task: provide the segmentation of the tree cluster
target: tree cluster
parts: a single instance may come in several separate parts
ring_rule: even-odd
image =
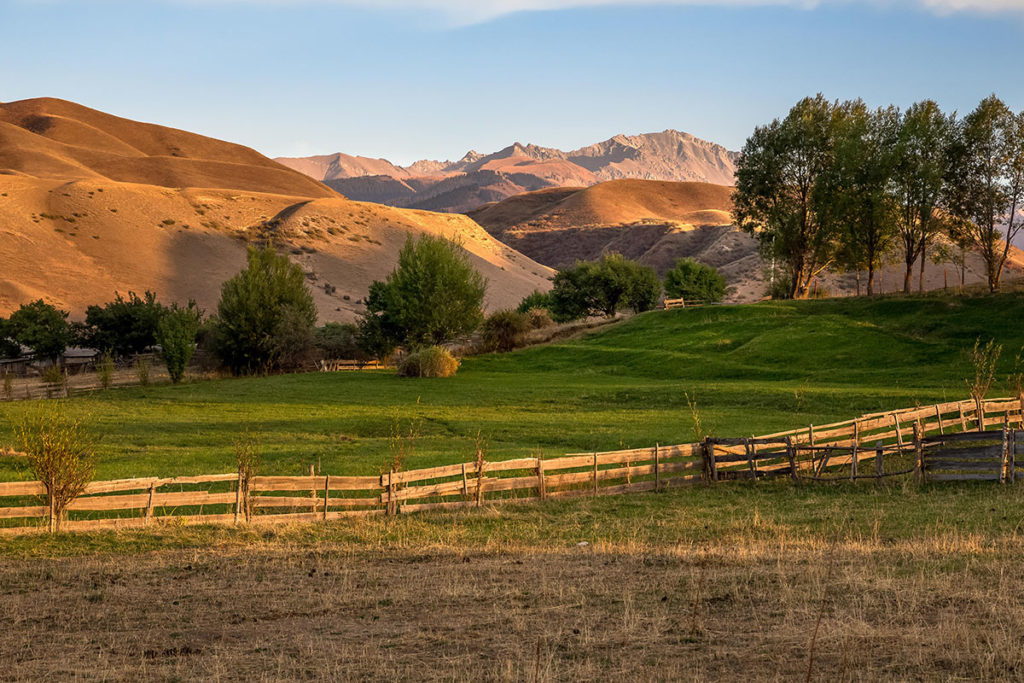
[[[554,278],[549,303],[549,309],[554,319],[561,322],[573,320],[593,315],[614,316],[620,309],[629,308],[636,312],[648,311],[655,306],[661,293],[661,284],[654,270],[615,253],[607,253],[595,262],[578,262],[573,266],[559,271]]]
[[[949,257],[952,250],[960,250],[959,263],[962,272],[964,249],[975,248],[986,262],[989,289],[997,292],[1012,241],[1023,225],[1018,213],[1024,203],[1024,112],[1015,114],[993,94],[962,119],[944,112],[930,99],[913,105],[904,112],[892,106],[870,110],[863,101],[829,102],[821,94],[798,102],[786,117],[757,128],[744,145],[737,172],[733,214],[740,227],[758,238],[763,256],[773,264],[772,278],[783,278],[787,297],[806,298],[816,277],[824,270],[867,272],[867,292],[873,294],[875,273],[895,251],[904,263],[904,290],[910,292],[914,262],[921,262],[920,287],[927,256]]]

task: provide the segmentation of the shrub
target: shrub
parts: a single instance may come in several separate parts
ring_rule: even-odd
[[[316,329],[314,335],[315,344],[325,358],[334,359],[344,359],[363,360],[368,356],[360,347],[358,341],[359,328],[353,324],[343,324],[335,322],[330,322]]]
[[[551,310],[552,298],[550,292],[546,292],[534,291],[523,299],[518,306],[516,310],[521,313],[526,313],[534,309]]]
[[[23,420],[18,431],[22,449],[26,455],[32,472],[45,488],[50,512],[50,532],[59,530],[62,517],[68,506],[84,489],[92,478],[95,468],[94,451],[80,420],[67,418],[59,408]]]
[[[157,339],[161,348],[161,354],[166,364],[172,383],[179,383],[184,377],[186,368],[194,353],[196,340],[202,321],[202,314],[192,301],[188,306],[183,308],[175,304],[167,311],[160,322],[157,333]]]
[[[530,319],[526,314],[513,310],[502,310],[494,313],[485,320],[482,329],[482,345],[485,350],[492,351],[506,352],[522,345],[526,334],[530,329]]]
[[[252,479],[256,476],[262,464],[262,458],[258,434],[254,434],[247,428],[234,442],[235,461],[239,477],[239,488],[241,492],[241,511],[247,521],[251,519],[253,508],[250,492]]]
[[[385,355],[399,344],[413,347],[442,344],[474,331],[483,320],[482,304],[486,289],[486,281],[473,267],[466,252],[457,244],[441,237],[424,235],[415,241],[409,237],[399,255],[398,265],[383,282],[377,281],[371,285],[366,301],[366,311],[360,322],[360,342],[364,349],[378,356]]]
[[[212,325],[212,343],[216,354],[234,375],[273,371],[282,365],[282,355],[292,352],[287,346],[300,336],[310,340],[317,313],[301,267],[290,262],[287,256],[279,255],[271,246],[260,250],[249,249],[246,269],[224,283],[216,317]]]
[[[93,348],[111,353],[116,357],[124,357],[145,352],[156,344],[159,324],[165,313],[165,309],[156,299],[156,295],[148,290],[142,298],[130,291],[127,300],[117,293],[113,301],[100,306],[96,305],[87,307],[85,326],[81,333],[84,343]]]
[[[540,308],[533,308],[526,313],[530,329],[542,329],[554,325],[554,322],[548,310]]]
[[[23,305],[11,315],[8,321],[9,328],[17,342],[31,348],[36,356],[56,362],[60,361],[71,339],[71,330],[67,320],[68,313],[40,300]]]
[[[683,298],[687,301],[717,302],[722,300],[726,292],[726,279],[714,268],[700,263],[690,258],[678,259],[674,267],[666,273],[664,284],[665,293],[667,298]]]
[[[408,354],[400,363],[398,369],[398,376],[405,377],[439,378],[455,376],[460,363],[447,349],[437,346],[429,346]]]
[[[20,354],[20,344],[16,341],[13,327],[8,320],[0,317],[0,358],[17,358]]]

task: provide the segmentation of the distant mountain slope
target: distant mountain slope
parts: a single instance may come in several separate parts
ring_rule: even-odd
[[[165,301],[197,300],[208,312],[215,308],[222,282],[244,266],[246,245],[274,241],[304,268],[322,320],[352,320],[360,311],[370,283],[392,270],[408,235],[433,234],[459,239],[475,266],[489,281],[487,308],[509,307],[534,290],[548,288],[552,271],[506,247],[465,216],[415,211],[351,201],[312,179],[241,146],[159,126],[133,122],[58,100],[42,99],[0,105],[0,316],[33,299],[43,298],[79,316],[87,305],[111,300],[116,292],[154,290]]]
[[[519,195],[471,211],[467,214],[505,244],[539,262],[556,269],[571,265],[578,260],[593,260],[608,252],[615,251],[664,273],[680,258],[690,257],[719,269],[733,288],[732,301],[751,301],[764,297],[766,265],[759,256],[757,240],[732,225],[731,187],[706,183],[617,180],[586,187],[551,188]],[[857,292],[855,275],[825,273],[820,279],[820,291],[838,295]],[[926,289],[934,289],[957,284],[958,276],[953,266],[926,264]],[[902,272],[897,264],[880,269],[877,282],[880,291],[893,291],[902,286]],[[984,281],[984,267],[978,253],[968,253],[968,284]],[[1009,266],[1015,277],[1024,265],[1024,255],[1013,249]]]
[[[610,180],[635,179],[699,182],[732,185],[738,154],[680,131],[668,130],[660,133],[628,136],[620,135],[599,143],[568,152],[556,149],[516,143],[492,154],[485,155],[472,151],[456,162],[420,161],[405,168],[384,160],[338,154],[327,156],[277,159],[282,163],[308,175],[355,199],[377,201],[397,206],[459,212],[469,211],[489,201],[496,201],[519,193],[548,187],[587,186]]]

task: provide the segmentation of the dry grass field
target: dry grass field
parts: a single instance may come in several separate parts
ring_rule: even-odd
[[[1021,490],[997,485],[932,487],[812,486],[761,483],[473,512],[376,519],[264,531],[201,528],[2,541],[0,571],[0,660],[6,662],[2,678],[297,679],[545,680],[629,678],[641,680],[794,679],[831,680],[1017,678],[1024,669],[1024,581],[1017,563],[1024,548]]]

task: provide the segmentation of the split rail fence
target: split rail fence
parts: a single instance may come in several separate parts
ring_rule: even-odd
[[[70,505],[59,527],[64,531],[136,527],[157,524],[269,524],[337,519],[356,516],[467,508],[571,497],[654,491],[693,484],[782,476],[801,481],[859,480],[914,475],[920,482],[978,478],[1013,482],[1024,477],[1015,470],[1015,457],[1024,447],[1024,425],[1020,400],[998,399],[981,402],[963,401],[866,415],[842,422],[747,438],[706,438],[702,442],[592,453],[575,453],[548,459],[532,457],[501,461],[477,461],[371,476],[257,476],[245,481],[237,473],[165,478],[140,478],[92,482]],[[54,529],[58,521],[46,504],[46,491],[39,482],[0,482],[0,533],[18,533]]]

